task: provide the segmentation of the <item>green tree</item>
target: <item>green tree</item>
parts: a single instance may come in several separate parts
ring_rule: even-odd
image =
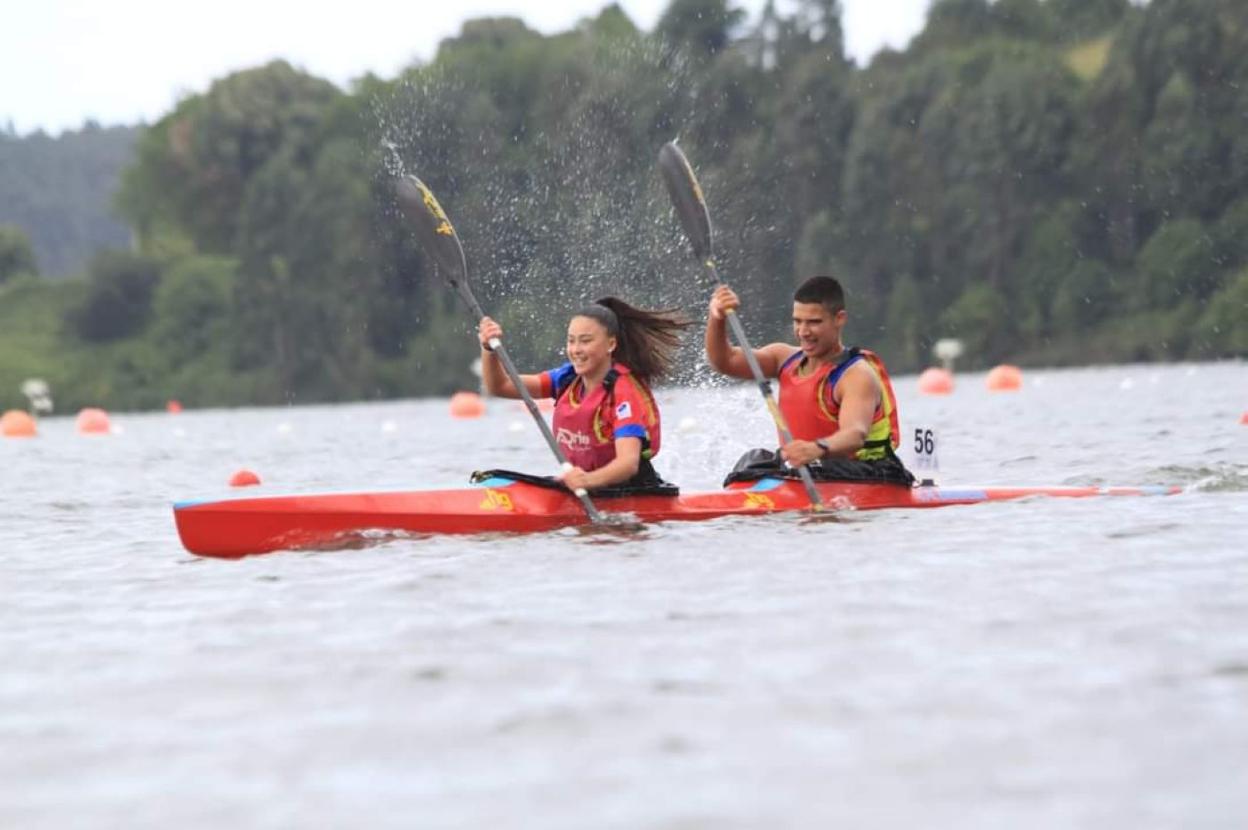
[[[38,270],[30,240],[19,228],[0,225],[0,284],[19,274],[37,275]]]
[[[1059,36],[1063,41],[1076,42],[1099,36],[1122,20],[1130,10],[1130,0],[1046,0],[1046,5],[1051,13]]]
[[[940,320],[943,334],[961,339],[965,345],[968,358],[972,364],[991,365],[1007,356],[1010,321],[1009,310],[1004,296],[991,285],[983,283],[969,285],[957,301],[942,312]]]
[[[969,43],[985,39],[994,29],[993,10],[988,0],[933,0],[929,8],[926,25],[915,41],[915,48],[922,50],[964,46]]]
[[[1076,261],[1061,275],[1052,299],[1051,311],[1054,330],[1084,337],[1113,310],[1115,299],[1115,281],[1112,273],[1104,263],[1098,260],[1086,259]]]
[[[1053,16],[1051,4],[1039,0],[996,0],[992,8],[992,16],[996,29],[1006,36],[1026,40],[1049,41],[1054,38],[1057,22]]]
[[[1202,355],[1213,357],[1243,357],[1248,355],[1248,267],[1235,274],[1221,291],[1212,296],[1207,304],[1197,327],[1197,341]]]
[[[39,131],[26,136],[0,133],[0,225],[20,227],[28,237],[41,273],[54,278],[80,274],[92,254],[101,248],[119,248],[128,245],[130,238],[127,228],[111,214],[111,202],[124,167],[130,162],[139,127],[107,127],[88,122],[79,130],[67,130],[54,137]]]
[[[231,296],[237,276],[237,264],[233,259],[210,257],[187,257],[173,265],[160,281],[153,298],[153,322],[151,336],[159,346],[162,355],[173,367],[189,364],[212,352],[223,351],[230,338]]]
[[[1061,191],[1074,125],[1075,79],[1054,54],[1034,46],[991,44],[958,54],[955,77],[924,114],[920,127],[924,146],[940,164],[939,178],[947,189],[941,202],[946,213],[943,223],[956,249],[956,260],[938,269],[981,275],[1000,288],[1036,214],[1036,206],[1052,202]],[[974,204],[973,214],[965,209]]]
[[[745,19],[745,11],[732,7],[727,0],[673,0],[658,21],[656,29],[657,36],[678,48],[687,49],[695,59],[705,59],[724,49],[728,44],[735,28]]]
[[[188,234],[201,253],[230,254],[238,234],[240,211],[247,185],[280,152],[306,157],[314,153],[321,136],[320,125],[327,108],[341,95],[333,85],[295,69],[282,60],[258,68],[235,73],[215,82],[205,94],[185,98],[174,111],[148,129],[139,143],[137,163],[124,174],[118,201],[121,211],[137,230],[141,243],[148,247],[170,224]]]
[[[1210,186],[1211,167],[1220,163],[1216,125],[1200,111],[1197,91],[1182,71],[1175,71],[1157,95],[1154,114],[1144,133],[1142,178],[1150,201],[1162,217],[1181,216],[1205,216],[1220,206],[1219,188]]]
[[[924,305],[920,290],[914,279],[908,275],[903,275],[897,279],[889,296],[883,330],[884,340],[888,347],[887,357],[893,370],[916,370],[923,365],[925,344],[928,336],[927,328],[924,324]]]
[[[1135,307],[1142,309],[1170,309],[1185,299],[1204,300],[1218,287],[1220,271],[1214,255],[1213,240],[1197,220],[1183,219],[1163,225],[1149,240],[1141,251],[1137,261],[1140,277],[1140,284],[1134,300]]]
[[[784,185],[796,214],[800,216],[823,210],[839,212],[842,200],[842,184],[848,140],[856,114],[856,103],[852,89],[852,68],[839,51],[813,50],[797,61],[787,73],[775,127],[776,148],[790,172]]]
[[[1227,208],[1212,229],[1212,235],[1214,247],[1214,260],[1219,268],[1232,269],[1248,263],[1248,198],[1242,198]]]
[[[150,320],[153,296],[161,276],[160,264],[148,257],[124,251],[102,251],[93,258],[89,268],[87,291],[82,303],[72,308],[68,315],[68,320],[74,332],[84,340],[91,342],[113,341],[139,334]]]

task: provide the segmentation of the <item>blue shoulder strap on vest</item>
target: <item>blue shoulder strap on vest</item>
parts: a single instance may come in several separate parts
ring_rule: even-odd
[[[607,394],[607,399],[610,403],[614,404],[614,386],[616,381],[620,375],[619,371],[612,366],[608,371],[603,380],[603,387]],[[564,383],[555,396],[556,402],[566,392],[570,389],[577,378],[574,372],[569,372],[570,380]]]
[[[777,373],[780,374],[791,364],[796,360],[802,357],[803,353],[800,349],[796,351],[782,363]]]
[[[846,350],[845,356],[829,374],[827,380],[828,385],[834,386],[846,369],[857,359],[863,358],[858,347],[853,347]],[[799,349],[782,363],[780,370],[781,374],[791,364],[803,356],[803,352]]]
[[[829,387],[835,387],[835,385],[846,370],[855,362],[863,357],[858,347],[853,347],[846,350],[846,355],[830,373],[827,378],[827,383]]]
[[[551,375],[553,397],[557,402],[571,386],[577,377],[571,363],[566,362],[548,373]]]

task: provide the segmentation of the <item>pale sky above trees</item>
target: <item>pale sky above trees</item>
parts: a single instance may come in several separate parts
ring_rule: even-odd
[[[545,34],[568,29],[582,18],[596,15],[610,0],[458,0],[454,3],[414,2],[397,4],[387,0],[355,0],[348,4],[311,4],[294,0],[220,0],[198,11],[156,0],[44,0],[4,11],[5,44],[0,51],[0,129],[25,133],[40,129],[55,134],[93,119],[105,125],[154,120],[173,108],[181,96],[204,91],[215,78],[280,57],[342,86],[368,72],[390,78],[413,60],[429,61],[441,40],[457,33],[465,18],[514,15]],[[848,54],[862,64],[884,45],[902,48],[921,27],[929,0],[842,0]],[[669,0],[618,0],[621,7],[639,27],[651,31]],[[738,0],[734,3],[756,20],[765,0]]]

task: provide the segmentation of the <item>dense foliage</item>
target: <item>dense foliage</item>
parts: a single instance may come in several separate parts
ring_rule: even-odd
[[[225,77],[144,131],[116,201],[138,240],[136,254],[94,260],[84,285],[55,290],[23,277],[0,286],[0,307],[22,301],[58,317],[56,342],[67,357],[50,381],[75,384],[107,405],[153,405],[170,396],[192,404],[325,400],[445,392],[470,383],[471,324],[420,253],[393,207],[392,177],[414,171],[432,186],[457,225],[482,302],[504,322],[522,364],[538,367],[556,359],[568,311],[608,291],[645,305],[680,306],[700,317],[707,292],[673,220],[653,165],[658,146],[678,135],[709,196],[723,273],[745,297],[743,316],[756,341],[784,337],[791,287],[811,273],[836,273],[850,290],[852,341],[879,349],[895,371],[920,369],[937,337],[962,337],[972,366],[1003,361],[1059,363],[1245,355],[1248,347],[1248,27],[1240,0],[1151,0],[935,0],[924,32],[903,52],[884,52],[860,68],[844,56],[839,0],[803,0],[749,22],[725,0],[673,0],[653,33],[641,33],[615,5],[561,35],[543,36],[514,19],[472,20],[426,64],[388,80],[365,76],[346,92],[280,62]],[[0,328],[0,403],[11,402],[23,366]],[[700,377],[693,343],[686,378]]]
[[[52,137],[41,132],[19,137],[10,130],[0,129],[0,225],[20,228],[31,243],[38,272],[54,277],[78,274],[96,250],[105,247],[125,247],[131,238],[125,225],[112,211],[112,195],[116,192],[122,170],[131,162],[138,129],[133,127],[101,127],[90,122],[81,129]]]

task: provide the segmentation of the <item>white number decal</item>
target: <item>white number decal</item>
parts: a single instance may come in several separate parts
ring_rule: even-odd
[[[938,470],[937,447],[937,438],[936,431],[930,428],[921,427],[914,429],[913,442],[914,465],[916,470],[929,474],[921,477],[932,478]]]

